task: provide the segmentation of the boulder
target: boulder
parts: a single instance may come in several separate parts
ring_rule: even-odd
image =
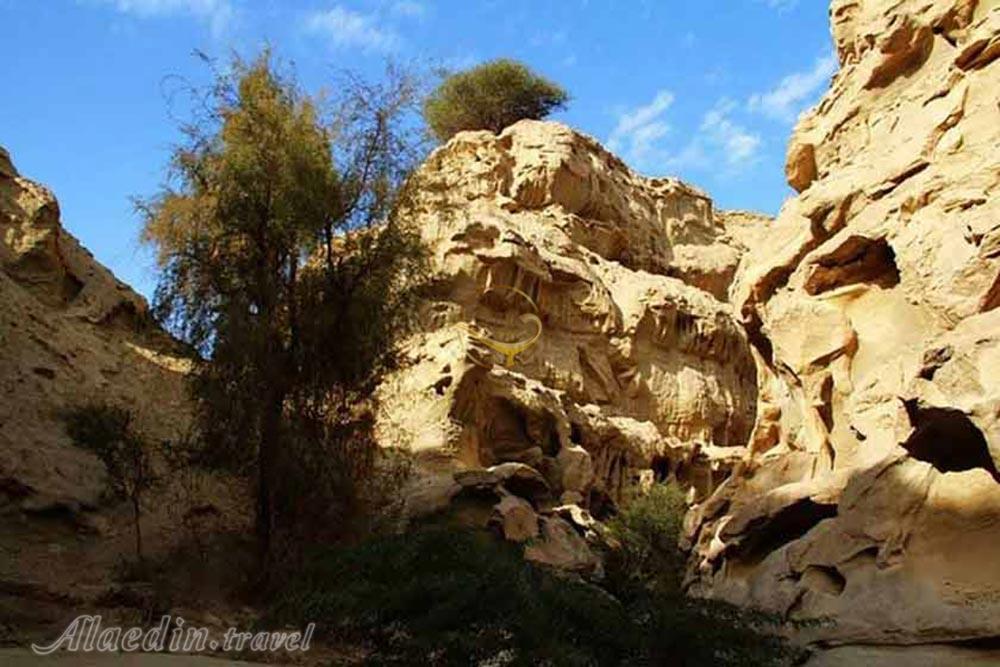
[[[516,496],[507,493],[495,507],[495,521],[499,526],[505,539],[515,542],[521,542],[539,536],[539,519],[530,503]]]
[[[561,475],[561,485],[564,491],[581,493],[587,489],[593,478],[593,464],[589,452],[581,446],[574,445],[561,448],[557,456],[557,461]]]
[[[584,574],[595,574],[600,570],[601,560],[591,549],[584,538],[565,520],[557,516],[541,517],[541,535],[526,546],[524,553],[526,559],[531,562],[565,572]]]

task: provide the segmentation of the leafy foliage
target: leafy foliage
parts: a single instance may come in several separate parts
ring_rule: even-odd
[[[569,98],[565,90],[554,83],[534,73],[521,63],[507,59],[498,59],[446,77],[424,102],[424,118],[437,140],[445,142],[458,132],[466,130],[488,130],[498,133],[519,119],[542,119],[553,111],[564,107]]]
[[[687,507],[682,491],[676,485],[656,484],[645,493],[637,496],[624,505],[623,509],[608,522],[609,534],[621,545],[607,554],[609,577],[618,578],[617,586],[637,585],[668,593],[676,593],[680,590],[684,564],[684,558],[677,545]]]
[[[155,197],[137,203],[145,218],[144,239],[156,247],[162,271],[154,305],[161,320],[205,355],[194,381],[207,462],[257,474],[257,528],[263,557],[269,557],[276,525],[294,532],[308,524],[322,530],[344,529],[345,514],[361,506],[356,500],[377,461],[367,399],[377,380],[395,363],[396,339],[409,326],[426,267],[420,237],[397,216],[417,150],[407,117],[416,101],[416,86],[406,74],[390,68],[385,82],[373,85],[348,77],[325,118],[318,101],[302,92],[292,77],[280,72],[267,51],[250,63],[237,59],[204,96],[193,121],[183,127],[188,142],[174,151],[170,183]]]
[[[141,561],[143,557],[141,524],[142,496],[157,480],[150,459],[149,445],[133,426],[134,414],[126,408],[98,403],[79,406],[68,411],[64,416],[67,432],[77,445],[94,453],[101,461],[107,470],[110,489],[114,498],[130,501],[133,513],[133,523],[137,559]]]
[[[273,621],[293,623],[317,621],[330,638],[364,644],[369,652],[367,664],[498,665],[789,665],[794,653],[781,640],[761,632],[773,619],[721,603],[696,601],[642,587],[617,590],[609,579],[600,586],[580,579],[563,578],[525,562],[518,548],[487,533],[432,524],[401,535],[378,537],[348,548],[316,551],[281,594],[273,610]]]

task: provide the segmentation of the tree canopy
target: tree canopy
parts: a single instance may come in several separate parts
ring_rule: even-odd
[[[564,108],[569,98],[564,88],[533,72],[523,64],[509,59],[498,59],[480,65],[466,71],[447,75],[424,102],[423,113],[428,126],[438,140],[444,142],[458,132],[466,130],[488,130],[498,133],[508,126],[522,119],[542,119],[555,110]]]
[[[193,379],[207,458],[257,473],[257,527],[263,554],[269,552],[277,514],[297,519],[322,511],[315,524],[335,526],[352,501],[353,487],[362,483],[375,455],[362,405],[382,373],[393,365],[396,338],[410,323],[425,261],[419,239],[396,215],[416,154],[405,117],[417,96],[411,77],[392,69],[384,83],[373,85],[347,77],[325,120],[317,100],[303,93],[293,78],[280,72],[267,51],[251,63],[237,59],[204,95],[198,116],[183,128],[188,141],[173,152],[170,184],[152,198],[138,203],[145,218],[144,239],[156,247],[162,271],[154,306],[161,319],[205,356]]]

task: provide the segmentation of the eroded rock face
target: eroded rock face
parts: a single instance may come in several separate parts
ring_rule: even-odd
[[[879,1],[833,0],[831,15],[840,68],[822,102],[800,119],[788,150],[787,177],[799,195],[785,203],[777,219],[748,236],[729,294],[756,349],[760,408],[747,462],[688,517],[692,592],[771,609],[794,619],[830,618],[835,622],[805,631],[809,637],[836,642],[906,644],[958,641],[1000,636],[1000,474],[1000,395],[1000,319],[997,294],[1000,277],[1000,111],[996,105],[1000,79],[1000,5],[976,0]]]
[[[140,429],[154,440],[175,438],[183,431],[190,412],[184,395],[183,377],[190,364],[173,342],[151,323],[144,300],[105,269],[61,226],[58,203],[49,190],[19,175],[6,151],[0,148],[0,429],[0,493],[30,512],[95,507],[105,486],[103,465],[90,453],[71,445],[60,414],[68,408],[98,400],[132,406]]]
[[[463,132],[431,155],[416,176],[417,190],[408,213],[431,247],[438,277],[425,331],[408,342],[410,363],[379,390],[384,411],[378,428],[383,444],[404,446],[416,453],[424,473],[441,475],[465,469],[517,462],[538,470],[552,490],[546,504],[581,502],[598,512],[612,506],[643,472],[657,467],[661,476],[678,475],[705,495],[727,467],[747,443],[757,412],[756,365],[746,336],[725,298],[742,247],[719,221],[707,196],[673,179],[650,180],[636,175],[591,139],[556,123],[521,121],[497,135],[487,132]],[[534,333],[520,318],[530,312],[542,321],[542,336],[509,366],[467,334],[468,325],[497,339],[520,340]]]
[[[1000,569],[994,556],[1000,540],[1000,292],[1000,124],[995,92],[1000,88],[1000,7],[976,0],[834,0],[831,15],[840,68],[823,100],[800,120],[788,148],[787,180],[798,191],[774,221],[746,212],[715,212],[707,196],[673,179],[641,179],[589,138],[553,123],[521,122],[499,134],[463,133],[435,152],[418,174],[419,191],[409,211],[432,248],[439,277],[424,331],[408,342],[410,362],[381,388],[381,441],[415,451],[422,473],[414,483],[414,512],[441,508],[466,493],[460,481],[493,484],[492,503],[511,490],[479,471],[514,463],[536,470],[545,483],[545,493],[514,491],[538,516],[539,536],[526,538],[531,553],[582,571],[593,566],[582,549],[587,533],[558,504],[603,517],[634,485],[675,478],[692,489],[684,546],[691,550],[688,590],[778,612],[791,619],[830,619],[805,630],[805,638],[837,643],[936,644],[1000,636]],[[526,312],[540,316],[543,335],[506,368],[463,327],[510,341],[533,335]],[[498,513],[516,511],[529,527],[511,522],[512,535],[534,532],[527,505],[508,500]]]

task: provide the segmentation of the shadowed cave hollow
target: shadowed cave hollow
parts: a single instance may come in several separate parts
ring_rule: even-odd
[[[884,238],[872,239],[861,236],[851,236],[837,249],[817,260],[803,287],[808,294],[815,295],[837,288],[859,283],[875,284],[884,288],[890,288],[899,284],[900,276],[895,260],[895,254],[892,248]]]
[[[984,435],[962,411],[948,408],[920,408],[912,401],[906,401],[905,405],[910,421],[915,430],[902,445],[912,457],[929,463],[941,472],[958,472],[981,468],[990,473],[995,481],[1000,482],[1000,474],[992,458]]]
[[[731,554],[741,562],[748,564],[758,564],[769,555],[785,545],[802,537],[824,519],[832,518],[837,515],[837,504],[817,502],[809,498],[803,498],[785,507],[770,517],[763,517],[746,531],[748,536]]]

